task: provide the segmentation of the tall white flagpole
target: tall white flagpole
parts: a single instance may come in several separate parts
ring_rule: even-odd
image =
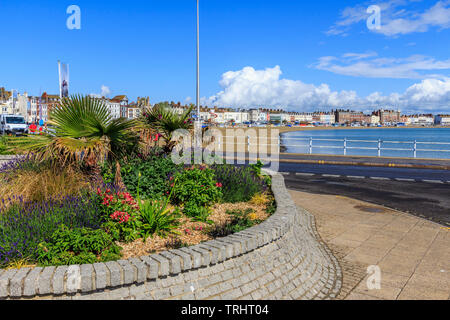
[[[59,80],[59,85],[60,99],[62,99],[62,93],[61,78],[61,64],[59,60],[58,59],[58,64]]]

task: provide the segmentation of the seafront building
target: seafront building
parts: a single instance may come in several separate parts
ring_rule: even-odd
[[[435,121],[435,116],[431,114],[422,114],[418,115],[414,115],[408,116],[407,125],[424,126],[429,126],[434,125]]]
[[[401,113],[400,111],[379,109],[381,110],[379,110],[374,112],[374,115],[378,117],[379,119],[379,123],[383,125],[386,124],[393,124],[401,122]]]
[[[435,125],[448,126],[450,126],[450,115],[437,115],[435,118]]]
[[[435,115],[430,114],[408,115],[402,115],[401,111],[387,108],[374,111],[370,114],[359,111],[339,109],[330,111],[304,112],[291,112],[280,109],[272,109],[263,107],[247,109],[200,106],[200,118],[203,123],[213,125],[265,125],[269,124],[276,125],[320,125],[324,126],[341,125],[389,126],[398,125],[430,126],[435,125],[450,126],[450,115]],[[8,91],[4,88],[0,88],[0,114],[19,114],[25,117],[28,123],[43,121],[47,122],[51,111],[60,101],[60,95],[44,93],[40,96],[30,96],[26,92],[22,94],[15,90]],[[144,108],[152,108],[149,97],[138,97],[136,102],[130,102],[126,95],[117,95],[112,98],[102,97],[96,97],[103,101],[109,110],[113,118],[121,118],[136,119],[142,115]],[[186,112],[190,106],[173,102],[166,104],[179,114]],[[197,113],[195,107],[193,113]]]

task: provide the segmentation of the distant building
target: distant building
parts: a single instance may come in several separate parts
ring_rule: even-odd
[[[320,123],[330,125],[335,123],[336,122],[336,118],[334,113],[330,112],[321,112],[319,117],[319,121]]]
[[[353,111],[349,110],[336,110],[335,113],[335,121],[338,123],[342,124],[363,123],[368,121],[367,116],[362,112]]]
[[[18,94],[17,99],[15,106],[14,114],[18,114],[22,115],[25,119],[27,122],[28,118],[28,114],[29,102],[28,94],[26,92],[23,94]]]
[[[381,109],[375,112],[375,113],[380,119],[380,123],[383,124],[395,124],[401,122],[401,115],[400,111],[388,110]]]
[[[39,112],[40,108],[39,101],[39,97],[33,96],[29,96],[28,99],[28,113],[27,122],[32,123],[36,123],[40,120],[39,117]]]
[[[114,119],[118,119],[122,117],[122,107],[120,101],[116,100],[108,99],[104,99],[104,102],[109,111],[112,118]]]
[[[369,123],[373,125],[379,125],[380,123],[380,117],[378,115],[374,114],[373,113],[370,117],[370,121]]]
[[[125,95],[118,95],[111,99],[112,102],[119,103],[120,105],[120,117],[123,118],[127,118],[127,109],[129,105],[129,100],[127,96]]]
[[[142,107],[135,104],[131,104],[133,105],[128,106],[127,111],[127,118],[130,119],[135,119],[139,118],[142,114]]]
[[[431,114],[426,114],[422,115],[416,115],[408,116],[408,124],[412,125],[429,126],[434,124],[435,120],[434,116]]]
[[[450,115],[437,115],[435,118],[435,124],[437,125],[446,126],[450,126]]]
[[[47,122],[49,119],[50,114],[54,107],[55,108],[60,102],[60,96],[58,95],[50,95],[45,92],[41,95],[41,100],[39,106],[39,116],[40,114],[39,120],[44,120],[42,121]]]

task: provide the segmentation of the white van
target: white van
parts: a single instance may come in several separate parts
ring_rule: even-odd
[[[26,122],[24,117],[20,115],[11,115],[3,114],[1,115],[0,116],[0,134],[4,134],[2,135],[8,134],[19,135],[28,133],[28,126]]]

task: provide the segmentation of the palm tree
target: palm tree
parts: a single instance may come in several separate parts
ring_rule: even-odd
[[[191,130],[193,127],[193,123],[190,116],[194,106],[192,105],[184,112],[181,114],[176,113],[173,109],[169,107],[168,103],[156,104],[153,108],[145,110],[141,118],[141,122],[144,128],[158,132],[166,143],[164,150],[165,152],[170,153],[176,145],[176,142],[172,141],[173,134],[179,129]]]
[[[86,96],[73,96],[69,98],[65,98],[51,111],[49,124],[54,127],[54,134],[47,134],[38,138],[36,142],[28,148],[30,152],[35,153],[39,160],[49,160],[62,166],[73,164],[95,164],[99,161],[105,161],[112,162],[121,158],[137,145],[138,141],[137,135],[131,129],[136,125],[135,121],[129,120],[123,118],[117,119],[112,118],[108,109],[102,100]]]

